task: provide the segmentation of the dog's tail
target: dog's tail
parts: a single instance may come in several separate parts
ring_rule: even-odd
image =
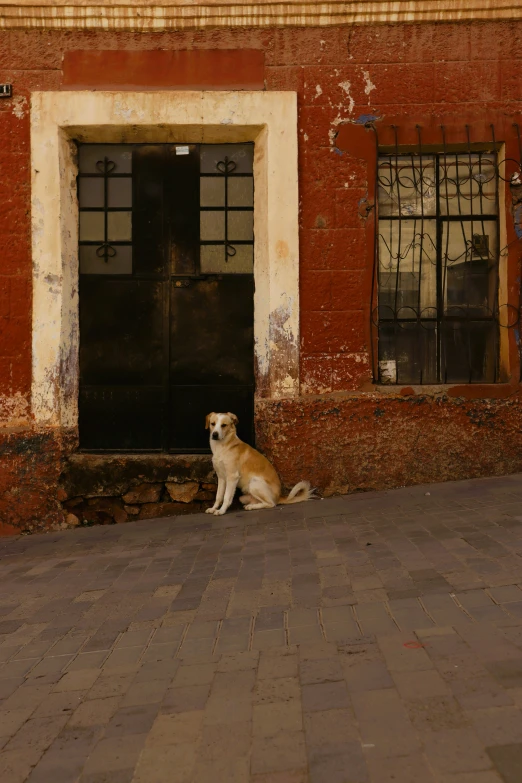
[[[304,502],[314,497],[314,491],[308,481],[301,481],[294,486],[294,487],[286,498],[280,498],[278,502],[281,504],[291,504]]]

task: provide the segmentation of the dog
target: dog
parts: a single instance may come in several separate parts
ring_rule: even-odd
[[[269,461],[259,452],[239,439],[236,433],[238,418],[234,413],[212,413],[206,415],[205,428],[210,430],[210,445],[213,456],[212,462],[218,478],[218,487],[214,505],[206,510],[207,514],[224,515],[231,504],[238,484],[243,493],[240,500],[246,510],[255,510],[274,507],[278,504],[292,504],[306,501],[315,496],[309,482],[301,481],[294,487],[286,498],[281,497],[281,483],[277,473]]]

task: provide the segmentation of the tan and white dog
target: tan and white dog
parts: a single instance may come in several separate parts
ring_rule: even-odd
[[[243,494],[240,499],[246,510],[256,510],[266,508],[272,508],[278,504],[292,504],[306,501],[313,497],[313,492],[308,481],[301,481],[294,487],[286,498],[281,497],[281,482],[274,468],[266,458],[253,448],[239,439],[236,433],[237,417],[234,413],[214,413],[207,414],[205,427],[210,430],[210,444],[213,455],[213,465],[218,478],[217,494],[213,507],[206,509],[206,513],[224,515],[231,504],[238,484]]]

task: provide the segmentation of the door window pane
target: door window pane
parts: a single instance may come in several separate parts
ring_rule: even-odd
[[[225,178],[217,177],[200,177],[200,205],[203,207],[214,207],[219,206],[223,207],[225,204]]]
[[[132,170],[132,145],[81,145],[79,151],[79,174],[98,174],[103,173],[105,166],[105,160],[107,157],[108,165],[108,173],[123,174],[130,174]]]
[[[227,182],[228,186],[228,205],[232,207],[253,207],[253,177],[230,177]]]
[[[93,177],[79,177],[79,202],[81,207],[88,208],[104,208],[104,182],[103,178]]]
[[[104,212],[80,212],[80,228],[79,235],[80,241],[98,241],[103,242],[105,238],[104,234],[105,230]]]
[[[98,247],[94,245],[82,245],[79,250],[80,268],[80,274],[103,274],[107,275],[122,274],[132,274],[132,246],[128,245],[119,246],[111,246],[110,256],[106,262],[103,256],[98,255]]]
[[[228,237],[229,241],[234,242],[234,240],[245,241],[253,241],[253,211],[243,212],[237,211],[233,211],[228,213]]]
[[[200,214],[200,237],[202,241],[215,240],[219,240],[224,241],[225,237],[225,211],[202,211]]]
[[[108,179],[108,208],[119,208],[132,207],[132,179],[129,177],[113,177]]]
[[[132,227],[131,212],[110,212],[108,215],[108,241],[130,241],[132,238]]]
[[[224,162],[226,158],[234,164],[233,173],[251,174],[253,170],[253,160],[254,144],[201,145],[200,152],[200,170],[202,174],[207,173],[216,173],[219,171],[218,164]]]
[[[253,245],[237,245],[232,248],[236,251],[234,256],[225,256],[225,245],[203,245],[201,249],[200,261],[202,274],[253,274]]]

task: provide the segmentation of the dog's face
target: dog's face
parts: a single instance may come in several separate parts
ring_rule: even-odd
[[[238,420],[237,416],[232,413],[213,413],[207,414],[205,428],[210,430],[210,439],[217,441],[223,441],[235,433]]]

